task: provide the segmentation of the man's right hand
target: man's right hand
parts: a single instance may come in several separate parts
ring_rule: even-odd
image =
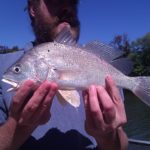
[[[50,116],[50,109],[54,95],[56,94],[57,89],[57,85],[54,83],[50,83],[47,81],[44,82],[39,86],[32,81],[28,80],[30,81],[26,81],[18,90],[13,98],[12,104],[10,110],[10,116],[18,121],[19,125],[35,126],[46,123],[49,120]]]
[[[52,103],[53,98],[55,95],[57,91],[57,85],[54,83],[50,83],[47,81],[44,82],[39,86],[32,81],[28,80],[17,90],[13,98],[9,113],[9,117],[6,123],[4,124],[0,127],[0,131],[2,134],[0,137],[7,137],[4,139],[2,139],[3,143],[2,146],[0,143],[0,148],[5,149],[10,149],[14,150],[19,148],[31,134],[34,130],[37,127],[42,124],[46,123],[50,118],[50,110]]]

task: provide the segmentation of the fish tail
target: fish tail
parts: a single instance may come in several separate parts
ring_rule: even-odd
[[[132,85],[132,89],[131,89],[134,94],[139,98],[146,104],[149,106],[150,106],[150,77],[133,77],[131,83],[133,83]]]

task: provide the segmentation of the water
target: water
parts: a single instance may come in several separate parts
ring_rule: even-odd
[[[139,140],[145,140],[150,142],[150,107],[147,106],[143,103],[131,93],[127,91],[125,91],[125,106],[127,117],[128,122],[127,123],[124,128],[129,138],[133,138]],[[129,150],[150,150],[150,145],[148,146],[141,145],[135,144],[129,144]]]

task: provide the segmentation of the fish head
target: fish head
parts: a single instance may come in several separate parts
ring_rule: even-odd
[[[39,68],[41,67],[43,68],[43,72],[44,70],[45,72],[43,64],[42,66],[37,64],[37,62],[39,62],[35,57],[30,55],[30,54],[24,56],[9,68],[6,70],[7,71],[3,74],[2,81],[11,85],[12,86],[11,90],[13,90],[19,87],[24,81],[29,80],[38,81],[40,77],[37,76],[43,76],[40,74],[38,75],[39,71],[37,74],[37,69],[40,70]]]

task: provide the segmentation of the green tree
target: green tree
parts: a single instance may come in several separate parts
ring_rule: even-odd
[[[139,76],[143,75],[148,76],[150,75],[150,33],[148,33],[143,36],[144,37],[139,38],[134,41],[130,42],[128,38],[127,34],[119,35],[115,36],[111,43],[112,46],[123,51],[124,53],[124,57],[128,57],[133,61],[134,67],[134,68],[131,74],[133,76]]]
[[[113,39],[110,44],[112,44],[110,45],[118,49],[123,51],[124,53],[124,57],[127,57],[130,52],[131,47],[130,49],[130,43],[128,37],[128,35],[127,34],[124,34],[120,35],[116,35]]]
[[[19,50],[18,46],[14,46],[11,48],[6,47],[8,46],[4,46],[0,45],[0,54],[2,54],[11,53]]]
[[[150,74],[150,33],[148,33],[143,36],[144,37],[139,38],[131,43],[131,47],[132,51],[129,55],[129,56],[134,62],[134,69],[132,73],[134,75],[144,75],[149,76]]]

